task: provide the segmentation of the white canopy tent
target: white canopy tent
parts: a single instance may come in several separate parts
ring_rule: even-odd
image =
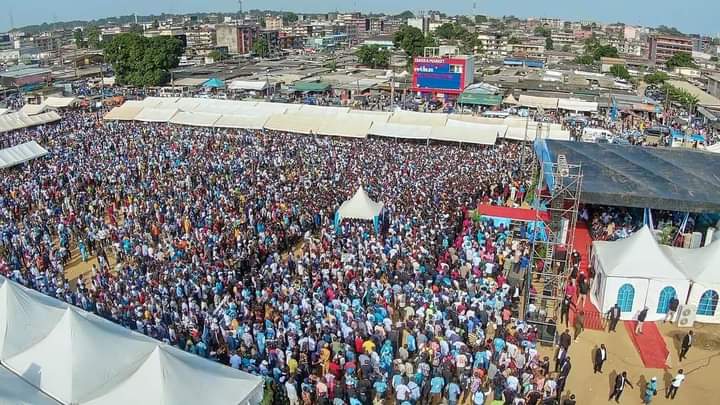
[[[48,107],[44,104],[25,104],[19,111],[19,112],[29,116],[36,115],[42,113],[46,111]]]
[[[393,115],[389,118],[388,122],[392,124],[420,125],[429,126],[444,126],[448,119],[448,114],[438,113],[425,113],[401,110],[393,113]]]
[[[24,380],[19,376],[2,366],[0,366],[0,405],[59,405],[60,403],[47,396]]]
[[[597,112],[598,108],[598,102],[588,102],[583,100],[575,99],[566,99],[560,98],[558,101],[558,109],[570,111],[581,112]]]
[[[520,95],[518,102],[520,106],[538,109],[538,108],[549,109],[553,110],[558,108],[558,98],[550,97],[544,97],[524,95]]]
[[[339,114],[339,115],[328,117],[324,117],[318,129],[317,133],[322,135],[358,138],[365,138],[373,124],[373,119],[366,116],[352,114]]]
[[[433,127],[425,125],[397,124],[395,123],[374,123],[370,129],[369,133],[370,135],[386,137],[412,139],[429,139],[431,135]]]
[[[256,115],[252,116],[242,115],[223,115],[215,122],[214,126],[220,128],[254,129],[263,129],[267,120],[269,119],[269,115]]]
[[[189,126],[208,127],[214,127],[216,122],[221,118],[220,114],[197,112],[188,112],[180,111],[172,117],[170,121],[171,123]]]
[[[46,155],[49,152],[35,141],[30,141],[28,142],[0,150],[0,169],[8,168]]]
[[[339,219],[347,218],[350,219],[372,220],[376,217],[379,216],[384,206],[383,202],[376,202],[372,201],[367,193],[361,185],[352,198],[343,202],[338,211]]]
[[[268,81],[233,80],[228,87],[229,90],[234,90],[263,91],[268,87]]]
[[[72,106],[77,103],[77,98],[73,97],[55,97],[51,96],[46,98],[43,102],[47,107],[54,108],[67,108]]]
[[[0,115],[6,114],[7,113],[11,111],[7,108],[0,108]]]
[[[271,130],[303,134],[317,133],[322,121],[322,118],[315,115],[307,115],[297,112],[271,115],[265,124],[265,128]]]
[[[148,122],[170,122],[171,120],[179,111],[178,109],[171,109],[151,107],[146,107],[141,110],[134,118],[134,120]]]
[[[123,104],[114,108],[106,114],[103,118],[105,120],[120,120],[125,121],[134,120],[137,115],[142,111],[144,107],[142,106],[141,102],[132,100],[131,101],[127,101]]]
[[[20,286],[0,277],[0,360],[4,366],[30,384],[63,404],[98,404],[109,405],[133,403],[172,404],[258,404],[262,398],[262,379],[181,351],[91,314]],[[197,385],[212,386],[212,390],[199,390]]]
[[[596,273],[591,290],[591,301],[604,313],[617,303],[621,309],[621,320],[635,319],[637,313],[646,306],[649,308],[647,320],[652,321],[664,318],[667,304],[672,295],[676,295],[680,302],[684,302],[689,290],[690,284],[687,278],[672,259],[661,249],[649,227],[645,226],[628,238],[614,242],[600,241],[593,242],[591,262]]]
[[[329,107],[313,105],[301,105],[299,111],[304,114],[319,115],[327,116],[328,115],[341,115],[346,114],[351,110],[347,107]]]
[[[718,269],[720,262],[720,242],[716,241],[707,246],[695,249],[691,249],[663,246],[662,248],[680,267],[692,284],[687,300],[688,304],[699,306],[696,320],[711,323],[720,323],[720,311],[717,307],[718,298],[720,294],[720,273]],[[715,304],[713,307],[713,299]]]

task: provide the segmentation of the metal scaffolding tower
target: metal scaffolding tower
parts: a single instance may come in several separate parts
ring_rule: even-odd
[[[523,319],[537,326],[540,331],[540,341],[553,342],[560,318],[560,308],[571,269],[571,258],[583,176],[581,166],[568,163],[564,155],[559,155],[556,162],[538,161],[539,170],[537,186],[535,192],[534,204],[547,206],[550,221],[544,228],[535,226],[531,249],[530,265],[525,277]],[[536,210],[536,223],[542,223],[539,210]]]

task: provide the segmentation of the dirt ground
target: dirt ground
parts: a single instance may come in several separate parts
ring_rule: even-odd
[[[575,393],[578,405],[595,405],[608,404],[608,399],[616,374],[626,370],[635,389],[627,387],[620,400],[620,404],[641,404],[645,382],[654,377],[658,377],[658,394],[651,404],[695,404],[699,405],[720,404],[720,384],[717,377],[720,373],[720,325],[695,324],[693,329],[696,337],[696,343],[682,364],[678,364],[678,357],[680,342],[688,329],[677,328],[669,324],[659,323],[659,328],[664,337],[671,356],[669,370],[645,368],[623,325],[618,325],[616,334],[603,331],[585,330],[570,348],[572,367],[564,397]],[[80,274],[87,274],[86,279],[90,277],[89,273],[93,264],[98,264],[95,256],[87,262],[83,263],[75,252],[74,259],[67,268],[66,277],[73,282]],[[664,398],[664,391],[679,368],[684,368],[687,378],[679,390],[674,401]],[[606,345],[608,352],[608,359],[604,365],[602,374],[593,374],[592,362],[594,351],[601,343]],[[554,354],[553,349],[540,347],[540,352],[552,359]],[[110,255],[111,265],[115,259]]]
[[[670,353],[670,368],[666,370],[645,368],[623,325],[618,325],[616,333],[609,333],[602,331],[585,330],[570,348],[572,368],[568,381],[566,395],[575,394],[578,405],[594,405],[607,404],[609,395],[617,373],[627,372],[635,389],[626,388],[619,402],[626,404],[641,404],[645,383],[653,377],[658,378],[658,395],[653,399],[652,404],[720,404],[720,384],[716,378],[720,373],[720,325],[695,324],[696,343],[690,350],[686,359],[679,363],[678,358],[681,340],[688,330],[679,328],[660,322],[659,327]],[[664,391],[679,368],[683,368],[687,378],[680,388],[674,401],[664,397]],[[593,366],[592,362],[594,351],[601,344],[605,344],[608,351],[608,358],[603,367],[603,374],[593,374]]]

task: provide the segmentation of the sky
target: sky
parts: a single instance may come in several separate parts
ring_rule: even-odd
[[[457,0],[450,2],[433,0],[243,0],[243,9],[267,9],[305,12],[350,11],[354,10],[393,13],[409,10],[418,13],[423,10],[439,10],[448,14],[481,14],[494,16],[513,15],[520,17],[554,17],[570,20],[590,20],[609,23],[618,22],[651,26],[663,25],[674,26],[684,32],[717,35],[720,31],[717,20],[720,15],[720,2],[708,0],[522,0],[507,1],[487,0]],[[238,0],[10,0],[0,8],[0,32],[16,27],[55,21],[88,20],[112,16],[133,14],[144,15],[166,13],[185,13],[218,11],[227,12],[238,11]]]

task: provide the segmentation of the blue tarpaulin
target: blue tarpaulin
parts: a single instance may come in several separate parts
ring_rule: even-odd
[[[213,78],[206,81],[203,85],[203,87],[208,88],[221,88],[225,87],[225,82],[217,78]]]

